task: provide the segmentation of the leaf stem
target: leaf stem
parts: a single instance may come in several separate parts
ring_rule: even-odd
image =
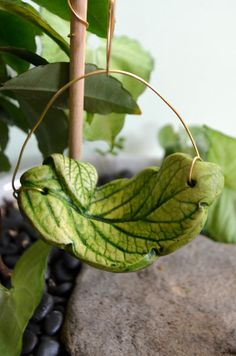
[[[82,154],[83,132],[84,101],[84,79],[78,82],[73,84],[70,89],[70,101],[69,105],[70,109],[69,140],[69,157],[80,160]],[[80,21],[73,11],[71,14],[71,40],[70,44],[71,48],[70,67],[70,81],[80,76],[83,76],[85,71],[85,62],[86,40],[86,25]],[[71,6],[78,15],[78,16],[86,21],[87,15],[87,8],[88,0],[71,0],[70,2]]]

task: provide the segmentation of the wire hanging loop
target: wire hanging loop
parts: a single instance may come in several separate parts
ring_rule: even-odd
[[[65,92],[68,88],[77,82],[84,79],[94,76],[98,75],[107,74],[107,69],[102,69],[87,73],[68,82],[55,93],[49,101],[34,126],[30,131],[27,136],[21,148],[19,156],[13,173],[12,180],[13,196],[17,198],[18,191],[15,186],[15,181],[17,173],[19,169],[23,154],[27,144],[34,133],[40,125],[45,117],[48,111],[60,95]],[[130,72],[125,71],[116,69],[109,70],[109,74],[119,74],[123,75],[128,76],[142,83],[156,94],[175,114],[178,118],[184,127],[191,141],[196,153],[196,157],[194,158],[190,169],[189,178],[188,182],[192,182],[192,175],[194,166],[197,160],[201,160],[201,158],[197,146],[193,137],[190,130],[184,120],[172,105],[155,89],[152,85],[142,78]]]
[[[80,17],[78,13],[76,12],[71,3],[71,0],[67,0],[68,5],[71,11],[78,20],[88,28],[89,27],[89,23],[87,21]],[[68,35],[71,36],[73,36],[73,34]]]
[[[110,0],[109,4],[108,21],[107,35],[106,54],[106,66],[107,74],[109,74],[110,60],[111,56],[112,46],[113,34],[114,34],[116,18],[115,19],[116,5],[116,0]]]

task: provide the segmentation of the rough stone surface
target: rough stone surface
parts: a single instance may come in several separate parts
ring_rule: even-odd
[[[72,356],[201,356],[236,355],[236,246],[217,244],[203,237],[198,237],[195,241],[173,254],[162,258],[156,264],[142,271],[126,274],[113,274],[86,267],[78,279],[76,288],[69,305],[68,314],[64,329],[64,338]]]

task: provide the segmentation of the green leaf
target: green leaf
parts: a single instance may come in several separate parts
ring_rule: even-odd
[[[68,44],[64,39],[64,38],[57,33],[42,17],[32,6],[22,1],[18,0],[0,0],[0,10],[5,11],[11,14],[16,15],[29,22],[35,26],[46,34],[56,42],[65,53],[69,54],[69,48]]]
[[[0,53],[7,53],[12,55],[36,66],[48,64],[47,60],[36,54],[23,48],[14,47],[10,46],[0,46]]]
[[[144,50],[137,41],[128,38],[123,36],[124,37],[117,37],[113,39],[112,54],[110,68],[115,69],[120,69],[125,71],[129,71],[139,76],[148,81],[150,80],[150,76],[154,66],[153,61],[149,53]],[[85,138],[88,140],[103,140],[112,146],[115,139],[122,129],[125,121],[125,115],[116,115],[112,114],[107,116],[95,115],[91,126],[86,125],[85,134]],[[106,44],[104,40],[100,40],[100,46],[97,50],[88,49],[87,54],[87,61],[95,64],[101,68],[105,68],[106,64]],[[113,75],[122,82],[124,86],[136,101],[145,89],[144,85],[129,77],[120,75]],[[99,128],[104,126],[107,128],[105,133]]]
[[[51,108],[47,114],[44,120],[36,131],[35,135],[37,139],[39,149],[44,157],[45,157],[55,152],[62,153],[67,146],[68,134],[68,119],[64,111],[56,108]],[[19,104],[22,111],[27,119],[28,128],[32,128],[42,111],[42,105],[38,103],[37,99],[29,101],[18,97]]]
[[[89,26],[88,31],[92,32],[101,37],[107,37],[108,14],[108,0],[98,0],[100,1],[94,0],[89,0],[88,3],[88,18]]]
[[[69,63],[53,63],[44,66],[40,66],[18,76],[4,83],[2,90],[9,90],[15,93],[19,97],[30,102],[36,99],[42,106],[42,111],[46,104],[55,92],[69,81]],[[116,79],[108,76],[105,74],[87,78],[85,82],[85,110],[92,113],[99,112],[97,113],[105,114],[113,112],[124,113],[140,114],[140,111],[136,103],[132,98],[128,91],[123,88],[120,82]],[[98,69],[93,65],[86,65],[86,71],[89,72]],[[63,98],[61,98],[59,103],[63,103]]]
[[[96,267],[115,272],[122,272],[133,271],[147,266],[159,257],[174,251],[194,238],[201,230],[206,220],[208,208],[214,201],[223,188],[223,177],[218,165],[198,161],[195,166],[192,179],[196,182],[194,188],[187,185],[192,158],[182,154],[176,154],[168,157],[164,162],[160,170],[156,167],[148,168],[132,179],[119,179],[96,189],[97,174],[95,168],[90,164],[73,160],[60,155],[54,155],[47,159],[42,166],[31,169],[21,177],[22,188],[20,189],[18,202],[21,210],[27,217],[47,242],[71,251],[80,259]]]
[[[9,46],[17,48],[18,47],[26,49],[26,47],[28,51],[35,52],[36,48],[35,36],[40,34],[36,27],[26,21],[20,17],[4,11],[0,11],[0,46]],[[1,51],[3,60],[17,72],[20,73],[25,71],[29,68],[29,64],[10,55]]]
[[[158,139],[160,144],[165,151],[166,156],[172,153],[179,152],[183,152],[194,156],[196,153],[190,140],[184,128],[180,128],[179,131],[175,131],[171,125],[166,125],[159,131],[158,135]],[[209,149],[209,142],[206,136],[206,133],[203,127],[195,126],[191,126],[190,129],[192,134],[194,138],[197,143],[200,154],[202,158],[207,160],[207,153]]]
[[[0,137],[0,150],[4,151],[7,145],[9,138],[9,132],[8,127],[5,122],[1,121],[1,112],[0,115],[0,134],[1,132]]]
[[[97,141],[102,140],[109,143],[111,145],[112,145],[116,137],[120,132],[122,129],[124,125],[125,120],[125,116],[124,115],[112,114],[104,116],[105,115],[101,115],[95,114],[97,115],[93,115],[93,119],[90,123],[87,119],[90,116],[86,116],[86,120],[84,124],[84,135],[87,141]]]
[[[0,95],[0,119],[6,123],[11,126],[15,126],[19,128],[24,132],[28,132],[29,128],[26,118],[23,113],[21,109],[12,102],[10,98],[3,96]]]
[[[215,240],[222,242],[232,243],[236,243],[236,166],[236,159],[235,155],[236,145],[236,139],[209,128],[205,126],[204,129],[210,146],[207,155],[208,159],[216,163],[221,167],[223,172],[224,172],[225,182],[224,190],[219,199],[210,210],[208,220],[205,229],[206,234]]]
[[[231,243],[236,243],[236,222],[235,218],[236,214],[236,160],[235,156],[236,144],[236,139],[205,126],[190,128],[195,138],[200,151],[201,156],[205,159],[218,164],[221,168],[224,174],[225,184],[222,194],[209,210],[207,222],[205,226],[204,231],[208,237],[220,242]],[[193,154],[194,153],[193,149],[187,140],[183,130],[180,130],[170,149],[166,149],[166,154],[172,153],[179,150]],[[162,130],[160,134],[164,142],[165,137]]]
[[[8,76],[7,69],[6,65],[1,56],[0,57],[0,86],[1,86],[3,82],[7,81],[9,79]]]
[[[60,62],[68,62],[69,60],[69,55],[62,51],[60,48],[51,38],[44,34],[44,35],[41,36],[41,42],[42,50],[41,55],[48,60],[49,63]],[[42,10],[41,8],[41,13],[43,17],[54,29],[55,30],[69,43],[69,37],[68,37],[70,30],[70,25],[69,21],[66,21],[50,12],[43,8]],[[50,3],[51,5],[51,2],[47,2]]]
[[[103,37],[107,37],[108,7],[108,0],[88,0],[88,18],[89,26],[88,31],[92,32],[99,36]],[[34,0],[34,2],[60,17],[65,20],[70,20],[70,11],[68,6],[67,1],[50,0],[51,1],[45,0]]]
[[[0,172],[7,172],[9,171],[11,167],[8,157],[6,156],[4,152],[0,151]]]
[[[41,241],[37,241],[33,246],[28,249],[20,259],[15,268],[12,277],[12,283],[13,287],[9,290],[0,285],[0,354],[6,356],[15,356],[20,355],[22,342],[22,335],[29,320],[32,316],[35,309],[39,303],[43,293],[44,287],[44,277],[47,264],[47,259],[50,251],[50,247]]]

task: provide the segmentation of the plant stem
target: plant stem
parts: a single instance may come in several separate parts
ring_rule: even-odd
[[[76,159],[81,159],[82,152],[83,134],[84,99],[84,80],[81,80],[70,87],[70,101],[69,105],[70,109],[69,142],[69,157]],[[86,35],[86,26],[77,19],[75,15],[71,12],[71,46],[70,69],[70,80],[83,75],[85,70]],[[71,0],[71,4],[73,8],[82,19],[86,20],[87,16],[87,6],[88,0]]]

